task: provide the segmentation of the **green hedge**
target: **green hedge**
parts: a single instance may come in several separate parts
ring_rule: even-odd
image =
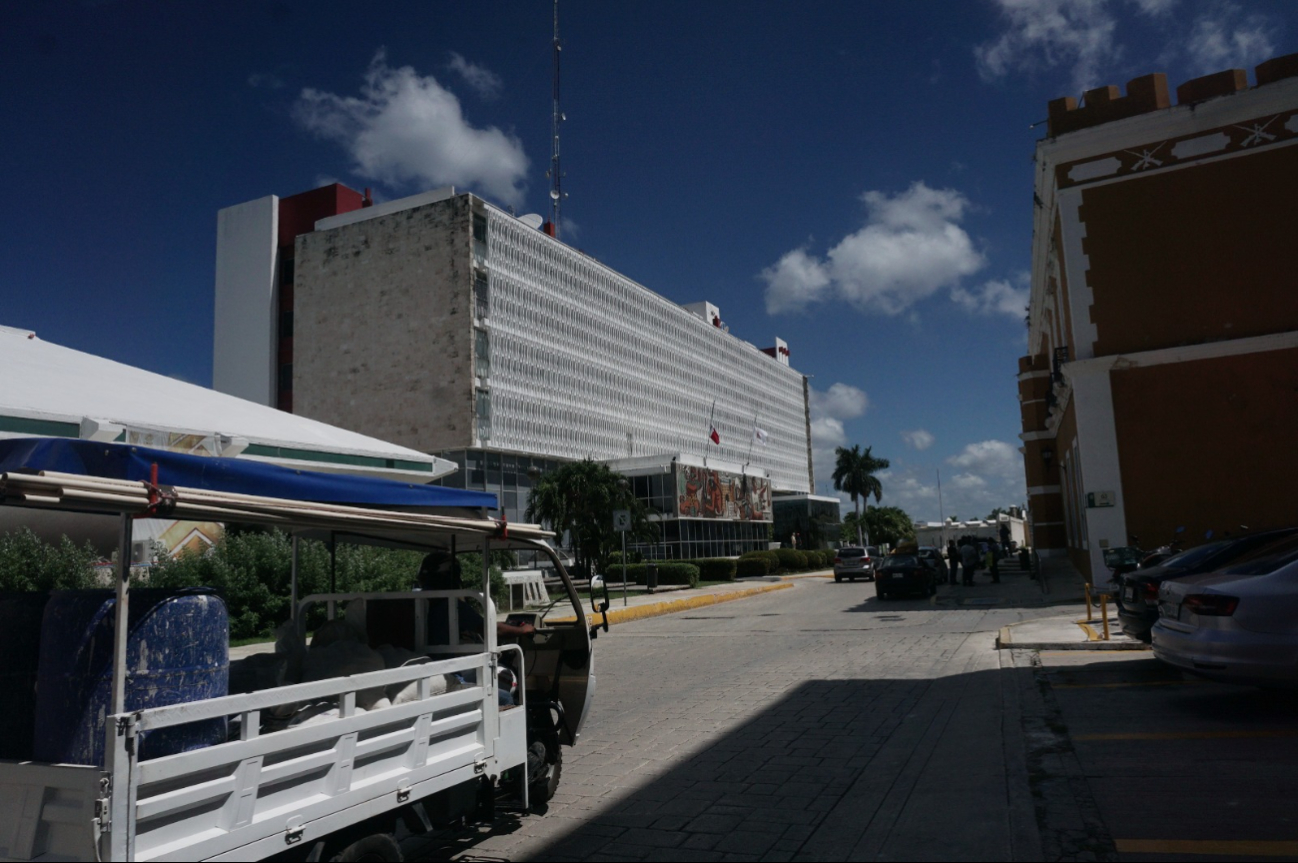
[[[737,577],[746,577],[765,576],[769,574],[770,570],[769,561],[764,557],[755,557],[741,558],[736,563],[736,571]]]
[[[782,567],[777,552],[768,550],[748,551],[740,556],[740,560],[753,559],[761,559],[767,561],[767,569],[768,573],[774,573]]]
[[[777,557],[780,571],[787,572],[798,572],[807,569],[807,558],[805,554],[795,549],[786,549],[782,548],[774,552]]]
[[[697,587],[700,580],[700,568],[692,563],[666,561],[658,563],[658,585],[687,585],[691,587]],[[647,565],[642,563],[627,566],[627,574],[631,582],[637,584],[646,584]],[[609,572],[609,579],[620,579],[621,565]]]
[[[736,576],[737,569],[735,560],[731,558],[705,558],[682,561],[699,567],[700,578],[705,581],[733,581]]]

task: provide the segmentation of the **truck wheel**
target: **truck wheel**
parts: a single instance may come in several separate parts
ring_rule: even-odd
[[[404,859],[398,844],[392,834],[380,833],[365,837],[351,844],[331,859],[337,863],[362,863],[362,861],[374,861],[378,863],[400,863]]]
[[[529,792],[529,802],[532,807],[543,806],[553,798],[560,782],[562,766],[562,749],[557,749],[555,753],[555,760],[553,764],[548,764],[541,758],[539,769],[533,769],[534,758],[529,757],[528,762]]]

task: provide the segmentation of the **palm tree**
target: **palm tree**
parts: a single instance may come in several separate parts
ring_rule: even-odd
[[[868,544],[868,536],[861,536],[861,503],[872,494],[877,502],[881,501],[882,488],[879,479],[872,475],[877,471],[887,469],[890,465],[889,460],[874,458],[868,446],[862,453],[859,445],[853,445],[851,449],[839,446],[836,450],[836,465],[833,474],[833,483],[835,490],[847,492],[856,507],[858,530],[858,541],[863,545]]]
[[[648,521],[646,505],[634,497],[626,480],[603,464],[586,459],[565,464],[554,471],[542,475],[535,481],[525,515],[528,520],[547,524],[557,535],[556,540],[562,543],[565,533],[577,559],[576,568],[589,576],[595,572],[604,572],[611,554],[620,540],[612,525],[613,510],[628,509],[632,516],[631,540],[653,540],[657,534],[657,526]]]

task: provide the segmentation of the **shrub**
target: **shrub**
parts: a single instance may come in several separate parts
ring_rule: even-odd
[[[628,564],[644,563],[644,556],[640,551],[632,549],[627,555],[627,560]],[[621,551],[612,551],[609,556],[609,560],[610,572],[613,566],[620,566],[622,559],[622,555]]]
[[[770,573],[769,561],[763,557],[752,557],[750,558],[742,558],[736,562],[736,571],[737,577],[747,577],[764,576]]]
[[[97,586],[93,569],[100,555],[88,542],[80,547],[64,535],[57,544],[45,542],[25,526],[12,533],[0,535],[0,591],[41,591],[91,588]]]
[[[795,549],[782,549],[775,550],[779,571],[787,572],[797,572],[806,569],[807,565],[807,560],[806,555]]]
[[[687,585],[691,587],[697,587],[700,579],[700,570],[698,566],[685,562],[664,561],[658,563],[658,585]],[[627,567],[628,577],[632,583],[645,584],[647,575],[647,564],[634,564]],[[610,577],[616,578],[620,575],[621,567],[609,573]]]
[[[809,567],[813,569],[823,569],[832,564],[832,558],[823,550],[806,551]]]
[[[706,558],[687,561],[684,561],[698,567],[700,572],[700,579],[707,581],[733,581],[736,576],[736,560],[729,558]]]
[[[748,559],[761,559],[767,561],[767,568],[768,572],[775,572],[780,569],[781,565],[777,552],[769,550],[758,550],[744,553],[740,557],[741,560]]]

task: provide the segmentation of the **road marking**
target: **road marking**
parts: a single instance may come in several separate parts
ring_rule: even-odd
[[[1234,739],[1298,737],[1298,729],[1258,729],[1248,730],[1181,732],[1124,732],[1081,734],[1071,735],[1074,741],[1126,741],[1145,740],[1150,741],[1208,739]]]
[[[1121,682],[1086,684],[1052,684],[1053,689],[1084,689],[1134,687],[1172,685],[1203,685],[1209,681],[1191,680],[1152,680],[1154,681]]]
[[[1131,854],[1206,855],[1255,856],[1298,856],[1298,841],[1288,840],[1175,840],[1144,839],[1115,839],[1116,850],[1120,853]]]

